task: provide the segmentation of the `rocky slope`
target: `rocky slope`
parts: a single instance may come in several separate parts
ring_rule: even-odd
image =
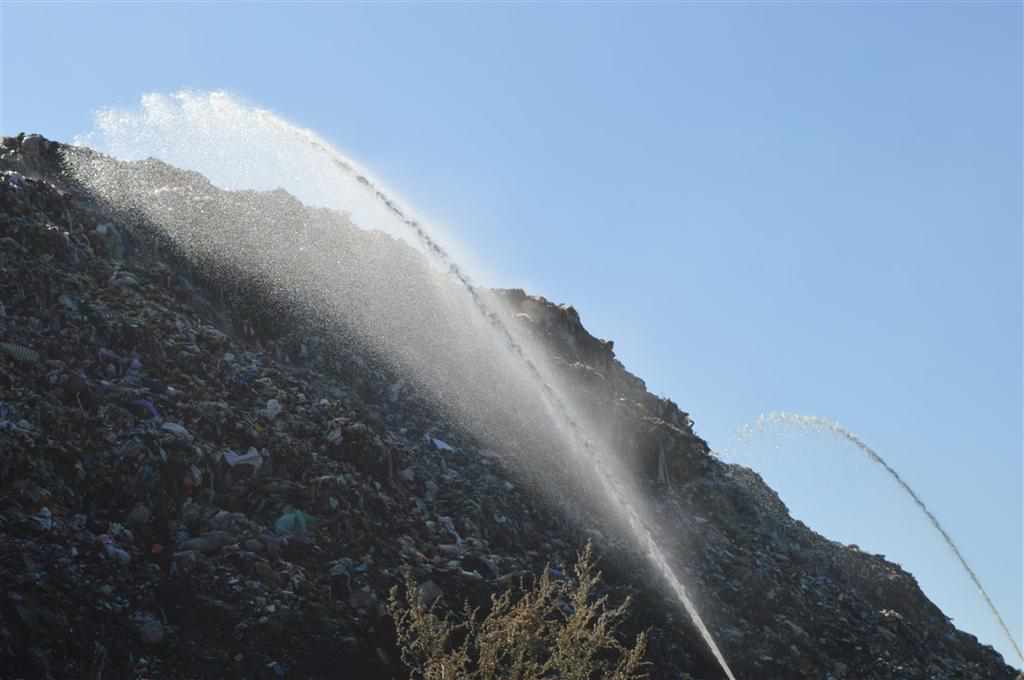
[[[407,568],[422,582],[422,591],[447,603],[478,602],[551,564],[558,573],[588,539],[600,553],[610,598],[635,597],[629,629],[651,628],[651,678],[720,678],[720,673],[694,631],[614,524],[591,510],[586,493],[544,494],[531,476],[569,474],[514,465],[455,418],[439,395],[416,387],[396,367],[344,333],[334,334],[248,271],[214,269],[169,244],[148,216],[113,208],[67,176],[61,146],[34,135],[3,139],[0,157],[0,575],[6,587],[0,607],[0,675],[13,678],[257,678],[403,678],[382,600]],[[546,347],[550,360],[615,446],[651,506],[661,543],[695,593],[712,631],[738,678],[1014,678],[1016,673],[993,650],[955,628],[899,566],[821,537],[790,517],[783,502],[754,472],[714,459],[687,415],[671,402],[654,396],[616,360],[611,343],[591,337],[574,310],[519,291],[495,291],[509,318]],[[342,217],[306,209],[285,193],[227,195],[196,175],[151,162],[163,186],[217,199],[236,226],[282,212],[308,211],[310,223],[331,226],[302,236],[355,259],[381,247],[419,267],[403,245],[351,227]]]

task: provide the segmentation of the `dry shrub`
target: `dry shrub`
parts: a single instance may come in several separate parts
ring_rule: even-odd
[[[450,613],[438,615],[436,604],[428,606],[422,602],[415,582],[408,576],[403,596],[397,587],[391,590],[388,608],[394,620],[403,662],[412,672],[412,677],[428,680],[640,680],[647,676],[640,670],[645,666],[646,634],[638,635],[632,647],[626,647],[617,640],[617,627],[628,610],[629,598],[618,607],[608,608],[607,597],[594,598],[594,591],[602,575],[594,569],[590,545],[579,554],[575,569],[575,582],[553,579],[548,568],[530,588],[516,598],[511,591],[493,596],[491,610],[481,619],[478,611],[466,605],[457,619]]]

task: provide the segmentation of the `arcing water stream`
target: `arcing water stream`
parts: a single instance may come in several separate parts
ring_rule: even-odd
[[[920,497],[891,465],[879,454],[856,435],[833,420],[823,417],[781,412],[774,412],[760,417],[754,427],[759,430],[770,424],[791,425],[807,429],[827,432],[854,445],[873,462],[881,466],[886,472],[912,500],[925,516],[961,565],[982,597],[986,605],[1020,660],[1024,663],[1024,654],[1009,629],[1004,619],[973,569],[969,564],[956,543]]]
[[[665,555],[657,544],[651,531],[642,520],[635,506],[617,484],[605,463],[606,458],[596,450],[569,411],[564,398],[554,390],[522,347],[513,337],[498,315],[489,309],[472,282],[442,247],[437,244],[419,222],[404,215],[395,202],[362,175],[356,177],[363,183],[411,229],[433,257],[453,274],[473,300],[474,304],[505,341],[508,348],[526,368],[550,407],[556,412],[561,424],[570,434],[576,451],[585,453],[587,461],[594,465],[602,489],[624,516],[639,542],[680,601],[725,674],[731,680],[736,679],[683,585],[674,572]],[[341,170],[351,173],[356,171],[335,151],[315,138],[308,141],[333,159]]]
[[[550,407],[555,411],[563,427],[571,434],[572,442],[577,450],[584,453],[588,462],[594,464],[602,489],[624,516],[636,537],[680,601],[727,677],[734,680],[732,672],[683,585],[676,575],[633,504],[617,484],[604,462],[605,458],[596,450],[569,411],[564,398],[554,390],[520,344],[514,338],[498,315],[489,308],[470,279],[444,249],[433,239],[420,222],[405,215],[394,201],[363,174],[359,174],[342,155],[308,132],[299,131],[308,143],[329,156],[341,171],[353,174],[413,232],[429,254],[452,273],[472,299],[474,304],[504,340],[507,347],[528,371]]]
[[[347,188],[355,187],[384,209],[407,230],[434,263],[452,275],[478,315],[498,338],[499,344],[513,359],[506,370],[516,373],[505,378],[530,385],[534,399],[539,393],[563,441],[578,465],[594,472],[600,488],[680,602],[728,679],[736,679],[688,594],[628,493],[612,470],[610,459],[587,437],[563,395],[553,388],[529,353],[518,341],[452,256],[422,223],[415,219],[349,159],[309,131],[298,128],[268,112],[243,105],[224,93],[180,94],[170,97],[147,95],[142,115],[108,113],[100,116],[101,134],[118,155],[139,155],[138,139],[157,145],[157,152],[171,152],[165,160],[187,166],[191,163],[174,155],[175,150],[203,148],[202,139],[216,151],[234,140],[246,149],[259,144],[270,145],[275,158],[291,158],[290,154],[314,151],[316,168],[323,174],[325,165],[348,180]],[[301,257],[273,252],[261,253],[250,262],[244,248],[208,240],[208,235],[199,235],[204,257],[233,259],[235,264],[267,268],[280,286],[319,285],[330,292],[331,273],[322,267],[326,262],[312,255]],[[101,166],[76,167],[80,179],[109,200],[144,209],[159,225],[160,210],[146,210],[148,196],[133,192],[132,181],[106,176]],[[196,225],[176,223],[165,227],[186,241],[196,239]],[[381,215],[356,195],[352,200],[363,208],[371,221]],[[200,207],[191,223],[206,219],[211,210]],[[278,237],[270,236],[264,250],[274,251]],[[349,293],[344,287],[334,286],[337,295]],[[273,164],[261,170],[276,175]],[[367,334],[376,337],[382,334],[375,329]],[[480,343],[488,347],[494,344],[481,338]],[[151,182],[139,182],[149,191]],[[384,227],[373,220],[367,226]]]

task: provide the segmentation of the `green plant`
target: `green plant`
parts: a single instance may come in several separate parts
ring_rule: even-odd
[[[407,577],[403,595],[396,586],[390,593],[389,610],[394,620],[403,663],[412,671],[412,677],[427,680],[639,680],[647,676],[640,671],[645,664],[646,634],[638,635],[632,647],[626,647],[617,640],[617,627],[628,610],[629,598],[617,607],[609,608],[606,597],[594,598],[594,591],[602,575],[595,571],[590,545],[579,554],[575,569],[575,582],[553,579],[548,568],[533,585],[516,598],[511,590],[492,597],[490,611],[481,619],[478,611],[465,605],[457,621],[450,612],[439,616],[436,603],[423,603],[413,578]]]

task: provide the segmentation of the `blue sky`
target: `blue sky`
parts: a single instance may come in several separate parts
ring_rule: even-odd
[[[927,592],[955,621],[1018,662],[952,557],[891,483],[847,445],[815,434],[771,434],[738,443],[734,433],[762,413],[783,410],[834,417],[875,447],[913,485],[960,544],[1020,641],[1022,633],[1022,11],[1020,3],[512,5],[108,5],[4,3],[0,127],[5,135],[27,130],[67,141],[91,128],[93,111],[105,107],[136,108],[142,93],[224,89],[318,132],[370,168],[423,214],[444,224],[482,265],[486,284],[515,285],[576,306],[594,334],[612,339],[627,366],[694,415],[698,430],[714,448],[761,471],[798,517],[830,537],[885,554],[916,574]]]

